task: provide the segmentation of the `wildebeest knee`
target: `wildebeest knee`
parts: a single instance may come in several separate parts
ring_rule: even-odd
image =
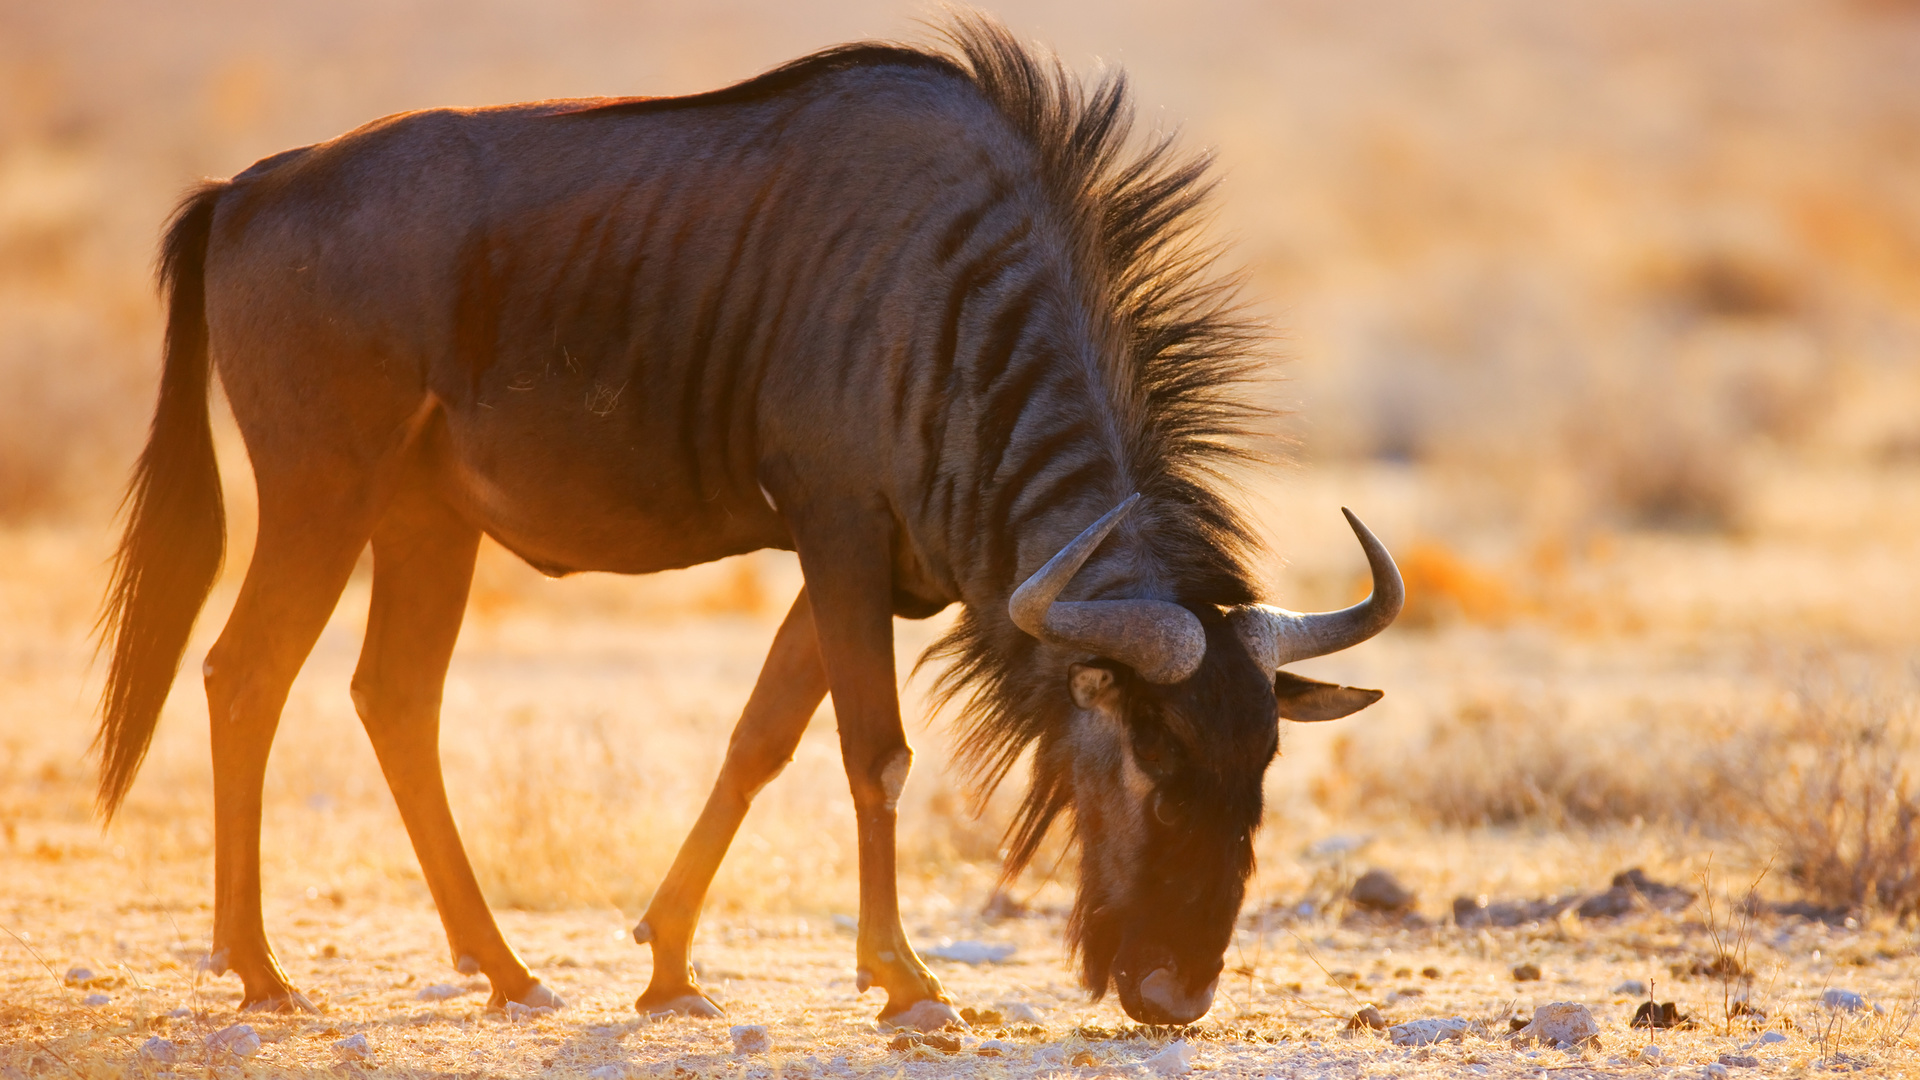
[[[423,701],[416,695],[406,693],[382,684],[380,680],[356,674],[350,685],[349,694],[356,712],[364,727],[371,729],[393,725],[411,717],[434,715],[438,705],[437,700]]]
[[[890,811],[896,809],[911,768],[912,754],[909,748],[902,746],[882,760],[876,772],[876,777],[885,808]]]

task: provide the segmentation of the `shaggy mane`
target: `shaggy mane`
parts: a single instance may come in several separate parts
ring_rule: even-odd
[[[1252,351],[1263,335],[1237,302],[1242,276],[1215,273],[1218,252],[1198,238],[1213,181],[1208,155],[1180,155],[1171,133],[1136,142],[1131,94],[1124,72],[1111,68],[1088,86],[1055,55],[1023,44],[998,23],[975,13],[961,13],[942,32],[971,81],[1039,154],[1046,186],[1075,233],[1078,275],[1119,348],[1107,349],[1114,413],[1126,438],[1127,463],[1149,505],[1148,536],[1182,603],[1197,607],[1255,601],[1247,560],[1256,545],[1248,526],[1222,495],[1226,466],[1255,459],[1247,447],[1254,423],[1265,415],[1232,391],[1256,375]],[[1060,679],[1035,680],[1028,662],[1038,644],[1012,627],[1003,612],[979,613],[967,608],[953,629],[920,658],[951,661],[934,684],[936,705],[962,697],[960,758],[977,805],[990,795],[1028,747],[1037,744],[1032,785],[1010,829],[1004,881],[1022,871],[1069,800],[1067,762],[1054,740],[1063,732],[1069,704]]]

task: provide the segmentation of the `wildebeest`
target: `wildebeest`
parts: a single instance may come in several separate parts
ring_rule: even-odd
[[[259,537],[234,609],[204,665],[214,762],[216,899],[211,964],[240,975],[248,1009],[305,1006],[274,959],[261,919],[258,847],[264,767],[284,698],[365,546],[374,552],[371,613],[351,692],[423,867],[458,969],[490,979],[493,1004],[558,1005],[498,932],[458,839],[437,757],[441,693],[483,532],[546,573],[662,571],[767,547],[796,550],[806,583],[777,634],[706,806],[633,936],[654,949],[642,1012],[716,1013],[694,981],[688,949],[707,886],[751,799],[788,761],[811,714],[831,691],[859,832],[858,986],[886,989],[883,1021],[929,1027],[954,1018],[948,997],[906,941],[894,886],[895,809],[911,760],[898,705],[890,620],[965,609],[935,653],[952,661],[943,688],[966,698],[964,748],[979,783],[991,787],[1031,747],[1034,779],[1011,832],[1006,874],[1017,874],[1064,812],[1080,847],[1079,896],[1068,927],[1088,987],[1147,1023],[1189,1022],[1207,1012],[1243,894],[1280,719],[1331,720],[1380,696],[1287,674],[1283,664],[1347,647],[1381,630],[1400,608],[1401,586],[1389,555],[1354,519],[1375,583],[1370,599],[1338,613],[1301,615],[1257,604],[1249,530],[1217,489],[1253,415],[1234,388],[1250,373],[1252,333],[1192,230],[1210,181],[1166,139],[1134,141],[1125,79],[1114,73],[1090,87],[985,19],[960,17],[945,51],[868,43],[827,49],[730,88],[687,97],[575,100],[403,114],[266,160],[188,196],[166,232],[160,272],[170,311],[156,417],[136,470],[103,625],[113,647],[101,728],[101,809],[111,816],[130,786],[223,554],[224,518],[209,423],[209,372],[217,370],[257,476]]]

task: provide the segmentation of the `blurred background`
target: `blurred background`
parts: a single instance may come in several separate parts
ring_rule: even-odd
[[[1439,912],[1454,893],[1549,892],[1595,882],[1632,859],[1690,874],[1705,860],[1774,871],[1763,888],[1856,911],[1916,903],[1915,652],[1920,630],[1920,5],[1904,0],[1620,0],[1603,4],[1408,0],[1148,3],[1002,2],[990,10],[1079,69],[1124,65],[1146,120],[1216,153],[1223,179],[1212,227],[1271,327],[1271,381],[1251,390],[1285,410],[1269,434],[1286,461],[1244,476],[1244,496],[1271,541],[1271,598],[1292,607],[1338,605],[1364,588],[1363,566],[1336,508],[1355,506],[1401,556],[1412,600],[1394,632],[1308,672],[1387,689],[1385,703],[1344,723],[1292,731],[1272,779],[1256,905],[1335,895],[1324,853],[1375,850]],[[89,625],[104,581],[113,510],[153,404],[161,319],[150,272],[160,223],[187,185],[399,110],[562,96],[684,93],[733,82],[811,49],[867,36],[928,42],[938,10],[909,3],[384,2],[23,2],[0,5],[0,820],[13,855],[56,862],[117,845],[143,853],[154,881],[203,879],[211,830],[203,698],[183,677],[130,807],[106,837],[91,822]],[[694,814],[798,574],[789,556],[768,553],[658,578],[546,581],[489,546],[447,696],[447,756],[456,805],[491,897],[511,907],[642,906]],[[367,601],[360,578],[297,687],[274,759],[268,848],[270,895],[425,895],[345,693]],[[714,902],[746,910],[853,911],[851,815],[826,714],[750,820]],[[925,674],[906,685],[920,761],[902,820],[914,905],[980,904],[989,889],[1010,790],[976,807],[947,768],[948,727],[924,708]],[[245,455],[223,428],[222,463],[234,508],[229,566],[186,667],[217,631],[251,544]],[[902,673],[946,621],[901,625]],[[1071,864],[1018,889],[1044,907]]]

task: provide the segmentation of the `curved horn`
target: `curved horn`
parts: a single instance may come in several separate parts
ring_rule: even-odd
[[[1364,600],[1347,608],[1327,613],[1300,613],[1265,605],[1245,605],[1232,609],[1227,615],[1256,659],[1275,672],[1288,663],[1336,652],[1360,643],[1385,629],[1400,612],[1404,599],[1404,586],[1394,561],[1383,544],[1349,509],[1342,508],[1368,559],[1372,576],[1372,593]]]
[[[1141,599],[1094,601],[1060,601],[1056,599],[1100,544],[1142,496],[1136,492],[1087,528],[1015,590],[1008,603],[1010,619],[1025,632],[1043,641],[1072,646],[1126,664],[1150,683],[1169,684],[1184,681],[1199,667],[1206,649],[1205,633],[1196,615],[1172,602]]]

